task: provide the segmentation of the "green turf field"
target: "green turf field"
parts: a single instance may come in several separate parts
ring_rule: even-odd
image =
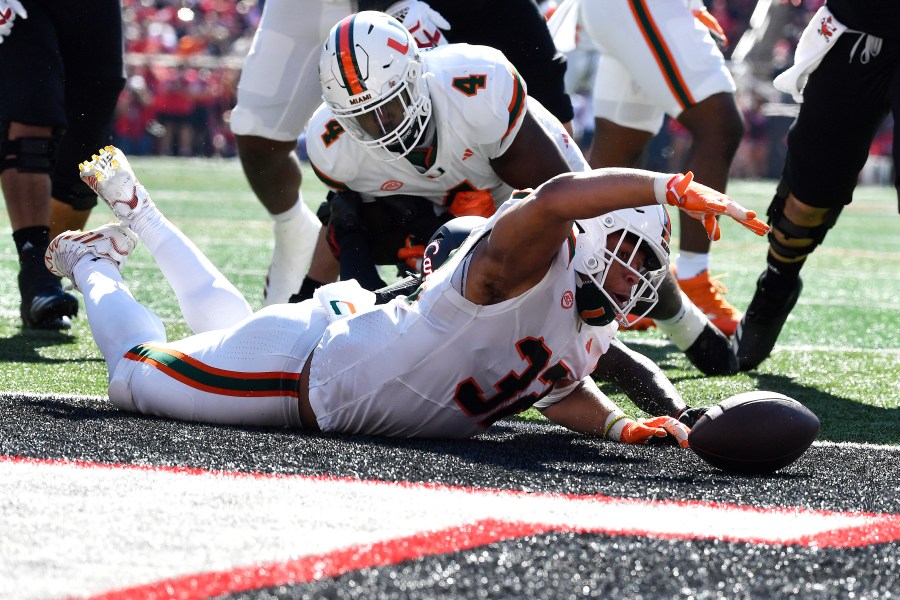
[[[780,391],[805,403],[821,418],[823,440],[900,444],[900,220],[894,188],[862,187],[822,246],[804,269],[805,289],[782,334],[774,355],[755,372],[726,378],[703,378],[658,332],[624,333],[623,339],[661,364],[690,404],[709,405],[735,393],[759,388]],[[182,228],[242,291],[255,309],[262,306],[261,292],[272,244],[270,219],[250,191],[237,162],[194,159],[148,158],[132,160],[136,172],[167,216]],[[76,319],[69,334],[22,330],[18,315],[17,260],[5,211],[0,218],[6,241],[0,251],[0,390],[9,392],[105,395],[106,370],[83,315]],[[723,219],[723,238],[713,249],[713,271],[726,274],[730,300],[743,310],[751,297],[755,280],[765,265],[765,240]],[[166,321],[171,338],[186,335],[174,297],[146,250],[141,246],[124,269],[125,276],[135,296],[155,310]],[[770,181],[734,181],[728,191],[738,201],[763,213],[776,186]],[[324,197],[323,188],[308,170],[304,182],[304,196],[313,207]],[[111,212],[101,203],[90,219],[89,228],[111,220]],[[633,413],[640,414],[611,389],[605,389]]]

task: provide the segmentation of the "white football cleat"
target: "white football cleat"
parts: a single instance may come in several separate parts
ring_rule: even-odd
[[[120,220],[129,226],[138,214],[153,203],[145,188],[140,184],[124,154],[117,148],[111,145],[103,148],[89,160],[79,164],[80,176],[106,203]]]
[[[74,284],[73,271],[76,263],[88,254],[97,259],[106,259],[112,262],[120,271],[138,243],[138,236],[127,227],[119,223],[105,225],[89,231],[67,231],[60,234],[49,244],[44,257],[47,268],[53,274],[70,279]]]

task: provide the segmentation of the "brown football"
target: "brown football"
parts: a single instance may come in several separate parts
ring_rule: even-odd
[[[801,456],[813,442],[819,432],[820,424],[817,416],[801,403],[780,393],[768,391],[754,391],[735,395],[710,408],[692,428],[688,439],[691,449],[707,463],[724,471],[738,473],[770,473],[791,464]]]

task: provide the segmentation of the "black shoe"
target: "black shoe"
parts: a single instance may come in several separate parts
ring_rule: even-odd
[[[747,371],[754,369],[769,356],[788,316],[797,302],[803,286],[802,281],[799,276],[793,288],[786,290],[767,290],[762,286],[763,276],[760,276],[754,296],[737,329],[733,341],[734,352],[738,361],[740,370]]]
[[[707,323],[693,344],[683,351],[693,365],[705,375],[709,376],[720,375],[732,375],[738,373],[738,360],[731,348],[731,341],[711,323]]]
[[[20,272],[20,285],[23,290],[20,308],[20,315],[26,328],[52,330],[70,329],[71,325],[69,318],[78,314],[78,301],[75,296],[64,291],[61,286],[59,279],[48,273],[45,281],[24,286],[25,278]]]

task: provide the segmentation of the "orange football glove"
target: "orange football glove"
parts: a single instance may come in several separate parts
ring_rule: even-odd
[[[449,207],[449,212],[457,217],[464,216],[478,216],[489,217],[493,215],[496,210],[494,200],[489,190],[474,190],[470,191],[456,192]]]
[[[662,417],[657,417],[651,421],[661,420],[661,427],[673,438],[680,448],[685,448],[689,447],[688,438],[690,431],[689,427],[674,417],[664,416]]]
[[[688,448],[688,436],[690,429],[673,417],[664,416],[645,418],[635,421],[629,420],[621,431],[620,441],[632,444],[645,444],[654,438],[663,438],[670,434],[681,448]]]
[[[676,174],[665,183],[665,193],[661,194],[657,190],[657,199],[662,203],[662,195],[666,203],[676,207],[703,223],[710,240],[720,240],[721,233],[716,216],[723,214],[731,217],[738,223],[761,236],[769,231],[769,226],[756,218],[756,213],[743,207],[726,195],[706,186],[693,181],[693,175],[690,171],[685,174]]]

